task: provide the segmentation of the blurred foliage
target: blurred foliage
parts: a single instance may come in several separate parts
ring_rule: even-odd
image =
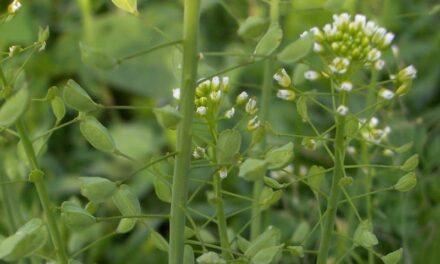
[[[23,2],[23,7],[14,20],[0,26],[0,49],[6,52],[11,45],[26,45],[36,40],[39,26],[49,26],[51,32],[45,51],[34,55],[25,70],[33,98],[43,98],[50,86],[63,84],[70,78],[77,80],[97,101],[105,105],[161,106],[172,100],[172,88],[179,86],[181,50],[173,46],[129,60],[109,70],[101,70],[85,65],[81,60],[79,43],[83,43],[117,59],[156,45],[181,38],[182,1],[168,0],[139,0],[139,17],[131,16],[116,9],[109,0],[36,0]],[[429,13],[438,2],[433,0],[383,0],[361,1],[349,0],[324,10],[324,0],[294,1],[283,0],[281,4],[281,23],[284,33],[282,46],[297,38],[300,33],[313,26],[321,26],[329,21],[334,12],[364,13],[395,33],[403,61],[414,64],[419,72],[413,88],[389,114],[380,118],[393,128],[392,144],[399,145],[414,140],[414,149],[422,159],[419,168],[419,183],[415,191],[403,194],[385,193],[374,196],[376,232],[381,242],[377,249],[382,253],[389,252],[403,245],[405,252],[405,263],[437,263],[440,258],[440,121],[440,30],[440,13]],[[78,126],[74,125],[54,133],[41,164],[48,173],[50,194],[59,202],[79,194],[79,183],[75,176],[103,176],[117,181],[126,177],[138,167],[124,159],[103,154],[92,149],[81,136]],[[253,53],[257,39],[242,39],[237,34],[238,27],[249,15],[267,17],[268,3],[258,0],[202,0],[200,51]],[[150,110],[133,110],[103,110],[99,112],[100,119],[110,128],[118,147],[123,153],[145,162],[174,148],[174,132],[161,130]],[[150,263],[165,263],[166,253],[156,249],[146,229],[139,225],[136,231],[100,242],[84,256],[83,263]],[[273,209],[276,213],[264,214],[265,225],[273,224],[282,230],[283,239],[290,239],[298,226],[308,219],[313,195],[305,186],[295,185],[284,196],[279,206]],[[157,198],[151,186],[158,168],[136,174],[129,183],[141,201],[143,213],[168,213],[168,206]],[[308,133],[293,105],[273,99],[269,120],[277,131],[296,131],[303,134]],[[262,62],[230,73],[233,94],[245,89],[258,96],[263,74]],[[20,219],[29,219],[31,213],[38,212],[35,191],[27,185],[15,185],[10,199],[25,201],[17,209]],[[73,252],[117,227],[115,223],[99,225],[72,235],[67,247]],[[205,56],[199,66],[200,78],[243,62],[241,57],[217,57]],[[30,129],[35,135],[51,127],[50,108],[33,101],[34,111],[27,114]],[[25,179],[23,164],[17,159],[15,146],[7,145],[8,149],[2,150],[3,169],[10,179]],[[328,165],[329,161],[317,152],[300,151],[296,147],[295,170],[299,172],[300,165]],[[225,182],[225,189],[247,195],[251,193],[250,186],[234,177],[238,172],[232,172]],[[391,186],[398,178],[398,174],[386,172],[377,176],[377,186]],[[208,214],[213,212],[203,193],[193,200],[193,207]],[[311,109],[310,114],[318,127],[326,128],[328,118],[317,109]],[[226,198],[227,213],[243,207],[239,199]],[[167,238],[168,229],[166,221],[158,220],[150,222]],[[228,223],[237,231],[247,220],[243,218],[235,217]],[[172,159],[155,166],[171,175]],[[209,173],[206,169],[193,170],[194,177],[207,178]],[[312,258],[305,258],[297,263],[313,263]],[[279,138],[270,138],[272,143],[284,142]],[[0,231],[8,230],[0,219]],[[283,263],[293,263],[291,259],[286,258]],[[192,191],[198,187],[195,183],[190,186]],[[20,55],[20,60],[26,60],[26,55]],[[299,139],[294,146],[302,145]],[[68,117],[73,118],[73,113],[69,112]]]

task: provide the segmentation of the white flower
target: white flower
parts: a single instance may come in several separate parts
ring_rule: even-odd
[[[214,91],[218,90],[220,83],[220,78],[218,76],[214,76],[216,77],[213,77],[211,82],[211,86]]]
[[[195,159],[199,159],[205,157],[206,153],[206,152],[205,148],[203,148],[199,146],[197,146],[194,150],[192,154],[192,155]]]
[[[345,81],[341,83],[340,89],[343,91],[351,92],[350,91],[352,90],[353,86],[351,82],[349,81]]]
[[[377,60],[374,65],[375,69],[379,71],[383,69],[385,65],[385,61],[383,60]]]
[[[349,153],[351,155],[355,155],[356,153],[357,152],[355,147],[353,146],[348,146],[347,149],[347,153]]]
[[[367,59],[370,61],[374,61],[378,60],[381,56],[381,52],[378,49],[374,48],[372,49],[368,52]]]
[[[254,114],[257,110],[256,106],[257,104],[256,100],[252,98],[250,99],[249,99],[245,107],[245,111],[250,114]]]
[[[337,113],[342,116],[344,116],[348,114],[349,109],[348,107],[344,105],[340,105],[337,109]]]
[[[226,76],[222,78],[221,89],[222,90],[227,93],[229,90],[229,77]]]
[[[317,53],[319,53],[323,51],[323,49],[322,45],[315,42],[313,45],[313,51]]]
[[[258,120],[258,116],[256,116],[254,117],[248,121],[247,128],[250,131],[252,131],[256,129],[260,126],[260,121]]]
[[[369,36],[373,35],[377,28],[377,26],[373,21],[368,21],[366,24],[365,28],[364,26],[364,33],[368,36]]]
[[[366,20],[366,16],[364,15],[357,14],[356,16],[355,14],[355,19],[354,21],[355,25],[360,26],[363,28],[364,26],[365,28]]]
[[[304,31],[304,32],[300,34],[300,38],[302,38],[306,37],[309,33],[308,31]]]
[[[14,13],[18,11],[21,7],[22,5],[18,0],[14,0],[8,7],[8,12],[10,13]]]
[[[350,17],[351,16],[347,13],[343,13],[339,15],[333,15],[334,25],[336,26],[340,26],[346,24],[348,24]]]
[[[373,36],[373,41],[377,43],[381,42],[383,39],[386,33],[386,29],[382,27],[379,27],[375,32]]]
[[[227,177],[228,175],[228,173],[227,168],[224,167],[219,170],[219,175],[221,179],[223,179]]]
[[[339,74],[343,74],[346,73],[350,64],[350,62],[347,58],[337,57],[335,58],[334,58],[332,62],[329,66],[329,67],[331,71]]]
[[[239,105],[244,103],[249,97],[249,95],[245,92],[244,91],[242,92],[238,95],[236,99],[236,103]]]
[[[395,36],[393,33],[389,32],[385,34],[383,41],[382,46],[385,46],[383,47],[390,45],[393,40]]]
[[[232,108],[226,111],[225,113],[225,117],[229,119],[231,119],[235,114],[235,109],[233,106]]]
[[[289,87],[291,83],[291,80],[285,69],[280,69],[282,70],[278,70],[277,73],[274,74],[273,79],[277,81],[279,85],[285,88]]]
[[[416,68],[412,65],[410,65],[400,71],[397,75],[398,80],[402,81],[410,79],[414,79],[416,77],[417,73],[417,72]]]
[[[311,70],[304,72],[304,78],[311,81],[317,80],[319,77],[319,73],[315,71]]]
[[[180,88],[176,88],[172,90],[173,97],[177,100],[181,99],[180,98],[181,92]]]
[[[197,108],[196,111],[198,114],[202,116],[206,115],[207,112],[207,108],[205,106],[201,106]]]
[[[325,35],[329,36],[331,35],[332,27],[330,24],[326,24],[323,28],[323,30],[325,34]]]
[[[277,96],[278,98],[289,101],[293,101],[295,99],[296,95],[294,91],[285,89],[280,89],[279,91],[278,89]]]
[[[216,90],[218,91],[213,91],[210,93],[210,97],[212,101],[217,102],[221,99],[222,93],[222,91],[220,90]]]
[[[379,119],[376,117],[372,117],[370,120],[369,125],[371,128],[375,128],[379,123]]]
[[[379,91],[379,95],[383,98],[387,100],[391,100],[395,96],[394,92],[393,92],[390,90],[383,88]]]

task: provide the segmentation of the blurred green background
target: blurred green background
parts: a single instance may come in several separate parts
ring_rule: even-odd
[[[36,54],[26,66],[25,73],[34,98],[43,98],[50,86],[57,85],[62,86],[69,77],[75,79],[99,102],[106,105],[160,106],[173,101],[172,89],[179,86],[181,53],[178,48],[170,47],[125,62],[114,69],[102,70],[85,65],[81,59],[80,42],[111,56],[118,58],[155,45],[181,38],[182,12],[182,0],[138,0],[140,15],[135,17],[118,10],[109,0],[34,0],[22,2],[23,7],[13,20],[0,26],[0,49],[6,52],[11,45],[26,46],[36,41],[39,26],[50,26],[50,35],[45,51]],[[405,263],[437,263],[440,259],[440,76],[440,15],[438,2],[425,0],[348,0],[342,5],[333,5],[323,8],[326,3],[339,2],[318,0],[298,1],[282,0],[281,5],[281,23],[284,33],[283,46],[297,38],[300,33],[314,26],[321,26],[331,21],[331,14],[340,12],[363,13],[396,34],[395,44],[399,45],[402,62],[415,65],[418,71],[412,90],[381,119],[393,128],[391,143],[398,145],[414,140],[414,151],[422,157],[418,172],[420,182],[414,191],[404,194],[386,193],[375,196],[375,232],[381,242],[377,250],[384,253],[403,246],[405,250]],[[80,135],[78,126],[74,126],[55,132],[42,159],[43,166],[48,171],[51,195],[60,202],[79,194],[77,175],[102,176],[117,180],[126,176],[137,167],[123,159],[106,155],[92,149]],[[245,39],[237,35],[238,26],[250,15],[268,17],[268,4],[258,0],[202,0],[201,17],[200,51],[242,52],[251,55],[260,34]],[[172,150],[174,143],[174,133],[162,130],[149,110],[108,110],[99,112],[100,120],[110,128],[121,151],[139,160],[146,160]],[[84,263],[165,263],[166,253],[157,250],[148,238],[147,230],[140,225],[134,232],[101,242],[83,257]],[[283,206],[274,207],[275,213],[266,216],[265,223],[279,226],[288,240],[301,221],[316,218],[309,215],[311,194],[303,187],[297,186],[283,196]],[[269,120],[278,131],[307,134],[308,130],[297,115],[294,105],[277,100],[274,95]],[[156,199],[151,182],[155,170],[139,173],[129,182],[142,202],[144,213],[168,213],[168,205]],[[260,91],[254,86],[262,83],[263,62],[230,73],[233,95],[244,89],[257,96]],[[33,101],[28,117],[31,131],[36,134],[51,127],[54,120],[47,105]],[[199,77],[209,76],[217,71],[244,62],[242,57],[205,57],[199,63]],[[25,169],[17,155],[14,145],[5,143],[1,155],[7,175],[12,178],[25,178]],[[71,251],[111,231],[117,223],[99,225],[81,233],[72,234],[68,244]],[[34,190],[28,186],[18,186],[14,195],[23,202],[21,212],[24,218],[39,211]],[[230,176],[225,183],[228,190],[249,195],[251,186]],[[294,165],[319,163],[326,164],[326,160],[319,155],[308,155],[299,151]],[[387,186],[394,183],[398,176],[384,173],[378,179],[377,186]],[[202,193],[194,200],[194,207],[211,212]],[[329,118],[312,111],[313,118],[319,127],[325,127]],[[230,224],[236,230],[246,221],[247,214],[231,219]],[[167,222],[154,220],[153,224],[167,238]],[[236,200],[227,200],[228,211],[243,206]],[[170,173],[172,160],[157,167],[163,173]],[[195,170],[194,174],[204,177],[207,171]],[[107,215],[116,214],[115,207],[106,210]],[[24,53],[15,63],[23,62],[28,57]],[[312,258],[305,258],[297,263],[312,263]],[[272,138],[270,142],[281,143],[282,139]],[[9,4],[2,1],[3,10]],[[74,112],[68,114],[68,118],[74,118]],[[287,258],[284,263],[295,263]]]

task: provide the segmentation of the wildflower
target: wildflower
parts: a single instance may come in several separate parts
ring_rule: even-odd
[[[177,100],[181,99],[180,98],[181,91],[180,88],[176,88],[172,90],[173,97]]]
[[[226,76],[222,78],[221,86],[220,88],[223,92],[227,93],[229,90],[229,77]]]
[[[14,46],[10,46],[9,49],[9,54],[8,52],[9,57],[13,57],[14,56],[23,50],[20,46],[16,45],[12,45]]]
[[[304,72],[304,78],[311,81],[317,80],[319,77],[319,73],[315,71],[311,70]]]
[[[224,167],[219,170],[219,175],[221,179],[223,179],[227,177],[228,175],[228,173],[227,168]]]
[[[256,108],[257,103],[255,99],[251,98],[252,99],[249,99],[245,107],[245,111],[250,114],[255,114],[256,110],[257,112],[257,106]]]
[[[202,116],[206,115],[207,111],[207,108],[204,106],[199,106],[196,110],[197,113]]]
[[[336,57],[329,66],[331,71],[335,73],[342,74],[346,73],[350,64],[350,62],[347,58],[337,57]]]
[[[379,123],[379,119],[376,117],[372,117],[369,122],[369,126],[372,128],[378,127],[377,126]]]
[[[236,104],[239,105],[243,104],[248,99],[249,95],[245,92],[244,91],[242,92],[237,96],[236,100]]]
[[[260,121],[258,120],[258,116],[256,116],[254,117],[248,121],[247,125],[247,129],[250,131],[252,131],[256,129],[260,126]]]
[[[11,14],[15,13],[20,9],[22,5],[18,0],[14,0],[8,7],[8,13],[12,13]]]
[[[323,51],[323,49],[322,45],[315,42],[313,45],[313,51],[317,53],[319,53]]]
[[[273,77],[277,82],[280,86],[286,88],[290,86],[291,82],[291,80],[285,69],[281,69],[276,72]]]
[[[348,115],[347,114],[349,110],[349,108],[348,107],[344,105],[340,105],[337,109],[337,113],[342,116]]]
[[[400,81],[406,81],[404,80],[414,79],[416,76],[417,72],[416,68],[412,65],[410,65],[400,71],[399,72],[397,75],[397,79]]]
[[[387,100],[392,100],[390,99],[394,98],[395,93],[390,90],[383,88],[379,91],[379,95],[383,98]]]
[[[231,119],[235,114],[235,109],[233,106],[232,108],[225,112],[225,117],[229,119]]]
[[[220,90],[216,90],[218,91],[213,91],[210,93],[210,97],[212,101],[216,102],[220,101],[222,95],[222,91]]]
[[[293,101],[295,99],[296,95],[294,91],[285,89],[280,89],[279,91],[278,89],[277,96],[279,98],[288,101]]]
[[[206,153],[206,149],[199,146],[197,146],[194,150],[192,154],[192,155],[195,159],[199,159],[205,157]]]
[[[372,49],[368,52],[367,59],[370,61],[374,61],[378,60],[381,56],[381,52],[378,49],[374,48]]]
[[[379,71],[383,69],[385,65],[385,61],[380,59],[376,61],[374,65],[374,68]]]
[[[219,88],[220,82],[220,78],[217,76],[216,76],[212,78],[211,83],[211,88],[213,91],[217,91]]]
[[[353,86],[351,82],[349,81],[345,81],[343,82],[342,82],[340,86],[340,90],[350,92],[352,90]]]
[[[395,36],[393,33],[389,32],[385,34],[383,41],[381,46],[384,47],[388,46],[393,40]]]

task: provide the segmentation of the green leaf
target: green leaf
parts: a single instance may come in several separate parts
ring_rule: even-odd
[[[88,142],[95,148],[103,152],[115,152],[116,148],[113,138],[109,132],[106,127],[105,127],[95,118],[91,116],[87,116],[81,120],[80,125],[80,129],[81,133]]]
[[[300,96],[297,101],[296,103],[297,109],[298,114],[301,116],[303,122],[307,122],[309,119],[307,107],[307,103],[308,99],[306,96]]]
[[[416,186],[417,182],[417,178],[414,172],[410,172],[398,180],[398,182],[394,185],[394,189],[401,192],[406,192],[410,190]]]
[[[81,181],[80,188],[80,193],[84,196],[90,201],[94,203],[100,203],[104,202],[114,194],[117,189],[117,184],[107,179],[99,177],[80,177],[79,180]]]
[[[241,165],[239,169],[239,177],[241,177],[249,181],[253,181],[263,179],[267,166],[267,161],[258,159],[251,158],[247,158]]]
[[[29,93],[27,88],[23,86],[23,88],[13,95],[1,106],[0,111],[0,127],[8,127],[15,123],[25,112],[28,106],[30,98],[29,97]]]
[[[65,107],[64,102],[61,97],[57,96],[55,96],[51,101],[51,105],[52,111],[54,114],[56,118],[57,122],[59,122],[65,117],[66,111]]]
[[[254,39],[260,36],[264,31],[266,27],[267,23],[267,22],[264,18],[257,16],[250,16],[240,24],[237,34],[241,37],[247,39]]]
[[[154,187],[155,192],[158,198],[162,201],[169,203],[171,203],[171,189],[168,183],[163,179],[159,177],[155,177],[153,181]]]
[[[75,203],[70,201],[66,201],[62,203],[61,210],[61,216],[63,220],[67,227],[75,231],[80,231],[91,226],[96,223],[96,218],[91,214],[87,211]]]
[[[85,43],[80,43],[79,45],[81,53],[81,58],[84,64],[88,65],[88,66],[100,69],[106,70],[114,68],[117,64],[117,60],[107,54],[102,52],[98,49],[93,48],[84,44]]]
[[[281,257],[281,253],[283,245],[277,245],[279,246],[274,246],[263,249],[257,253],[253,258],[252,256],[251,263],[254,264],[267,264],[276,263],[277,261]]]
[[[170,105],[166,105],[166,106],[159,108],[154,108],[153,111],[155,115],[157,120],[162,127],[166,129],[171,129],[173,130],[177,128],[177,126],[182,118],[182,116],[178,110]]]
[[[405,162],[401,167],[400,169],[404,171],[408,172],[412,171],[416,169],[419,163],[419,158],[418,154],[415,154],[413,155],[405,161]]]
[[[138,14],[137,5],[137,0],[112,0],[113,3],[119,8],[125,11],[133,14],[136,15]]]
[[[347,118],[346,116],[345,129],[345,134],[351,136],[355,136],[359,129],[359,122],[357,118],[353,116],[348,116]]]
[[[355,231],[353,239],[355,245],[359,245],[363,247],[369,248],[378,244],[378,241],[376,237],[372,232],[373,229],[370,221],[366,220],[360,223],[360,224]]]
[[[45,226],[41,219],[37,218],[33,218],[17,230],[16,233],[6,238],[0,242],[0,259],[7,261],[16,261],[20,259],[31,255],[39,249],[44,246],[47,240],[48,234]]]
[[[217,253],[211,251],[206,253],[205,253],[198,257],[197,259],[197,263],[200,264],[224,264],[228,263],[217,254]]]
[[[225,164],[232,163],[237,153],[239,152],[241,144],[241,135],[239,131],[231,129],[226,129],[228,130],[223,130],[220,134],[218,138],[216,151],[217,159],[218,164]]]
[[[245,252],[249,247],[251,243],[246,239],[239,235],[237,235],[237,242],[238,248],[242,251],[240,252]]]
[[[97,105],[82,87],[77,83],[73,79],[69,79],[64,87],[63,94],[63,98],[66,104],[70,107],[80,112],[89,112],[97,109],[98,107]]]
[[[386,264],[398,264],[402,258],[403,253],[403,249],[401,248],[397,250],[390,253],[386,255],[381,257],[382,261]]]
[[[167,252],[169,251],[169,245],[166,239],[159,233],[155,231],[152,231],[150,235],[150,237],[154,245],[160,250]]]
[[[313,192],[314,191],[316,193],[320,190],[325,179],[325,170],[323,167],[314,165],[309,169],[307,176],[307,181]]]
[[[293,42],[284,48],[277,56],[278,60],[286,64],[298,62],[304,58],[308,55],[309,55],[312,50],[314,42],[313,34],[312,33],[308,33],[307,35]]]
[[[278,24],[273,24],[275,25],[270,26],[266,33],[263,36],[260,40],[255,49],[254,54],[261,55],[269,55],[275,51],[279,45],[282,39],[283,32]]]
[[[281,238],[281,234],[280,230],[272,226],[270,226],[253,241],[251,243],[248,247],[246,251],[244,252],[245,256],[251,258],[256,255],[259,251],[263,250],[263,249],[278,245]]]
[[[293,157],[293,144],[294,143],[290,142],[278,148],[270,150],[270,151],[266,153],[265,158],[268,164],[268,169],[272,170],[277,169],[281,169],[288,165],[291,161]]]

